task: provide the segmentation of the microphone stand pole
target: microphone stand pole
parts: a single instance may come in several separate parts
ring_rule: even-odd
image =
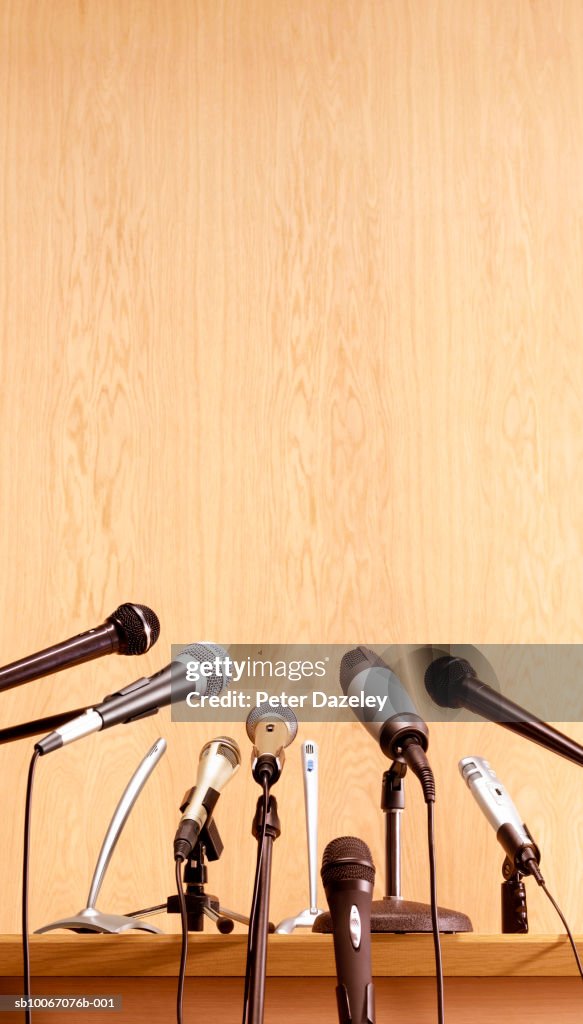
[[[262,844],[264,800],[263,796],[259,797],[251,832],[258,842],[258,861],[261,854],[261,863],[255,914],[250,942],[248,1017],[249,1024],[263,1024],[268,934],[269,930],[269,912],[271,873],[273,842],[281,833],[281,826],[278,816],[276,798],[270,795],[268,803],[265,831],[265,837]]]

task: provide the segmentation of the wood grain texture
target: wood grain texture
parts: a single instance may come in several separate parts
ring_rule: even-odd
[[[244,0],[5,0],[0,7],[0,551],[4,598],[0,626],[2,663],[88,628],[126,599],[151,603],[164,624],[161,642],[140,664],[114,657],[2,695],[3,725],[93,701],[169,661],[171,644],[208,636],[223,642],[580,642],[583,589],[582,441],[583,8],[579,0]],[[159,733],[170,747],[121,838],[99,902],[117,912],[157,903],[174,891],[170,844],[181,794],[193,781],[200,747],[216,727],[172,725],[165,714],[88,740],[40,764],[34,803],[31,927],[81,908],[106,823],[130,773]],[[500,851],[485,821],[460,788],[456,760],[473,751],[489,756],[541,843],[547,880],[575,930],[582,933],[580,777],[576,769],[489,725],[432,728],[432,758],[437,780],[440,902],[467,912],[480,933],[499,930]],[[360,835],[371,844],[382,886],[381,756],[357,725],[310,729],[321,748],[321,845],[342,832]],[[0,749],[1,873],[0,928],[17,932],[24,787],[30,743]],[[257,792],[241,774],[220,800],[226,855],[211,871],[211,889],[236,910],[249,907],[254,845],[249,831]],[[277,789],[285,832],[275,848],[272,916],[277,920],[304,907],[307,897],[298,743]],[[404,845],[405,893],[428,898],[424,812],[418,791],[410,784]],[[534,889],[529,896],[532,932],[556,932],[553,910]],[[565,726],[581,742],[583,725]]]
[[[507,1013],[519,1024],[547,1024],[549,1019],[559,1018],[562,1024],[577,1024],[580,1020],[580,982],[575,979],[449,979],[447,981],[447,1020],[466,1024],[469,1005],[475,1024],[496,1024]],[[123,1019],[128,1024],[139,1024],[146,1014],[149,1021],[164,1023],[172,1012],[176,996],[176,980],[167,978],[144,979],[103,977],[89,980],[74,978],[42,979],[43,995],[121,994]],[[265,1024],[309,1024],[316,1018],[324,1024],[336,1024],[338,1017],[333,982],[329,979],[310,979],[268,978],[266,986]],[[378,1018],[391,1020],[391,1016],[413,1017],[421,1024],[429,1024],[435,1020],[435,982],[429,979],[392,979],[375,980],[375,995]],[[185,988],[184,1011],[191,1017],[219,1017],[226,1024],[239,1020],[242,1003],[242,980],[229,978],[222,979],[220,986],[212,979],[189,979]],[[0,993],[13,994],[19,990],[19,979],[0,979]],[[82,1024],[86,1019],[86,1011],[67,1011],[67,1020],[74,1024]],[[111,1021],[111,1012],[92,1011],[91,1020],[101,1024]],[[51,1024],[55,1014],[35,1010],[35,1019],[44,1024]],[[22,1019],[22,1013],[6,1012],[6,1024],[15,1024]]]
[[[508,1013],[517,1024],[547,1024],[548,1020],[558,1019],[563,1024],[577,1024],[581,1019],[581,983],[573,978],[534,978],[527,979],[491,978],[455,978],[448,981],[447,994],[448,1021],[464,1024],[471,1006],[471,1020],[479,1024],[496,1024]],[[149,1021],[164,1024],[172,1013],[176,996],[176,983],[174,979],[103,978],[87,980],[62,978],[42,980],[43,994],[54,995],[93,993],[98,983],[98,994],[121,994],[124,1024],[139,1024],[147,1013]],[[338,1017],[333,981],[327,978],[267,978],[265,995],[265,1024],[308,1024],[316,1019],[326,1024],[336,1024]],[[412,1017],[421,1024],[431,1024],[435,1019],[435,983],[429,979],[378,978],[375,982],[376,1013],[381,1020],[390,1020],[391,1016]],[[186,982],[184,997],[184,1015],[217,1018],[226,1024],[236,1024],[241,1016],[243,991],[241,979],[223,978],[217,990],[216,979],[196,978]],[[18,991],[18,981],[0,979],[0,991],[10,995]],[[111,1012],[91,1011],[91,1020],[99,1024],[111,1022]],[[87,1012],[68,1011],[67,1020],[74,1024],[80,1024],[87,1019]],[[35,1020],[48,1024],[54,1019],[54,1013],[35,1012]],[[5,1013],[5,1024],[18,1024],[22,1017],[20,1013]]]
[[[172,935],[123,935],[117,936],[56,934],[31,937],[31,965],[35,977],[67,976],[80,977],[175,976],[180,956],[180,937]],[[579,976],[567,936],[489,936],[466,934],[442,936],[444,974],[448,977],[560,977]],[[268,948],[267,972],[270,977],[336,977],[332,936],[309,934],[271,935]],[[374,977],[434,977],[435,961],[432,937],[428,935],[374,935],[372,941],[372,970]],[[187,974],[198,977],[245,976],[246,935],[224,935],[191,935]],[[21,966],[22,944],[18,936],[0,936],[0,976],[10,976],[17,973]]]

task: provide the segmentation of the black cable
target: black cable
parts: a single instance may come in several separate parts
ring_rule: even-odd
[[[183,859],[176,857],[175,864],[176,884],[180,908],[182,937],[181,942],[181,954],[178,980],[176,1008],[177,1018],[177,1024],[182,1024],[183,1018],[183,1003],[185,976],[188,951],[188,919],[185,895],[182,880],[181,870],[183,863]]]
[[[444,1024],[445,1018],[443,966],[438,916],[436,870],[435,837],[434,812],[434,802],[427,802],[428,818],[428,838],[430,873],[431,907],[431,912],[436,971],[438,1011],[438,1018],[439,1024]]]
[[[251,971],[251,955],[253,951],[253,936],[260,883],[264,844],[266,833],[270,791],[269,776],[262,773],[261,780],[263,791],[263,824],[258,849],[255,875],[248,929],[248,935],[245,978],[242,1024],[246,1024],[248,1015],[248,1007]]]
[[[36,763],[41,752],[35,749],[32,755],[29,767],[26,791],[23,854],[22,905],[22,932],[24,993],[27,1003],[25,1010],[25,1021],[30,1024],[32,1017],[32,1012],[29,1003],[31,995],[30,956],[28,914],[29,880],[30,846],[31,812],[33,785]]]
[[[557,903],[543,882],[540,886],[547,896],[561,920],[570,942],[574,955],[579,973],[583,980],[583,967],[575,944],[574,939],[566,919]]]

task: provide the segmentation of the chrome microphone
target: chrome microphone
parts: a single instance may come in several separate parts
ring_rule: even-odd
[[[540,852],[518,811],[508,792],[486,759],[470,756],[459,760],[459,769],[462,776],[480,808],[495,831],[497,837],[514,869],[524,874],[530,874],[536,879],[539,885],[545,883],[539,867]]]
[[[253,778],[261,785],[262,777],[266,777],[269,785],[273,785],[279,779],[285,760],[284,748],[288,747],[296,737],[298,729],[298,721],[293,711],[272,699],[269,707],[258,706],[251,711],[246,722],[247,735],[253,744],[252,763]]]
[[[223,789],[240,767],[241,757],[238,745],[231,737],[220,736],[204,745],[201,751],[196,784],[186,796],[181,808],[183,812],[174,839],[174,856],[176,860],[187,860],[205,824],[210,821],[216,804]]]

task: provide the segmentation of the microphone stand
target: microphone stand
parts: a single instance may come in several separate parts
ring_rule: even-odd
[[[426,903],[404,899],[402,894],[401,877],[401,818],[405,808],[405,777],[408,767],[403,761],[395,760],[383,775],[382,786],[381,807],[385,815],[385,897],[371,902],[371,933],[416,933],[432,931],[431,907]],[[473,931],[471,920],[464,913],[438,907],[439,931],[450,933]],[[329,933],[333,931],[331,915],[328,911],[317,918],[312,930],[319,933]]]
[[[525,934],[529,931],[526,892],[522,873],[516,869],[508,857],[506,857],[502,867],[502,873],[504,880],[501,884],[501,929],[503,934]]]
[[[204,856],[211,862],[218,860],[222,854],[224,846],[214,819],[206,822],[190,855],[184,866],[183,878],[186,885],[185,894],[189,932],[202,932],[204,928],[204,920],[205,916],[215,923],[218,931],[223,935],[233,932],[234,920],[244,924],[249,924],[248,918],[222,906],[217,896],[206,893],[204,887],[209,878]],[[166,903],[155,910],[165,909],[168,914],[180,913],[180,902],[177,894],[169,896]],[[189,801],[185,798],[184,806]]]
[[[264,824],[264,796],[259,797],[251,832],[258,842],[257,863],[261,854],[261,862],[255,913],[249,947],[249,975],[248,1020],[249,1024],[263,1024],[268,934],[269,930],[269,908],[273,843],[281,833],[281,827],[278,815],[276,798],[270,795],[268,800],[264,839],[261,843]]]

